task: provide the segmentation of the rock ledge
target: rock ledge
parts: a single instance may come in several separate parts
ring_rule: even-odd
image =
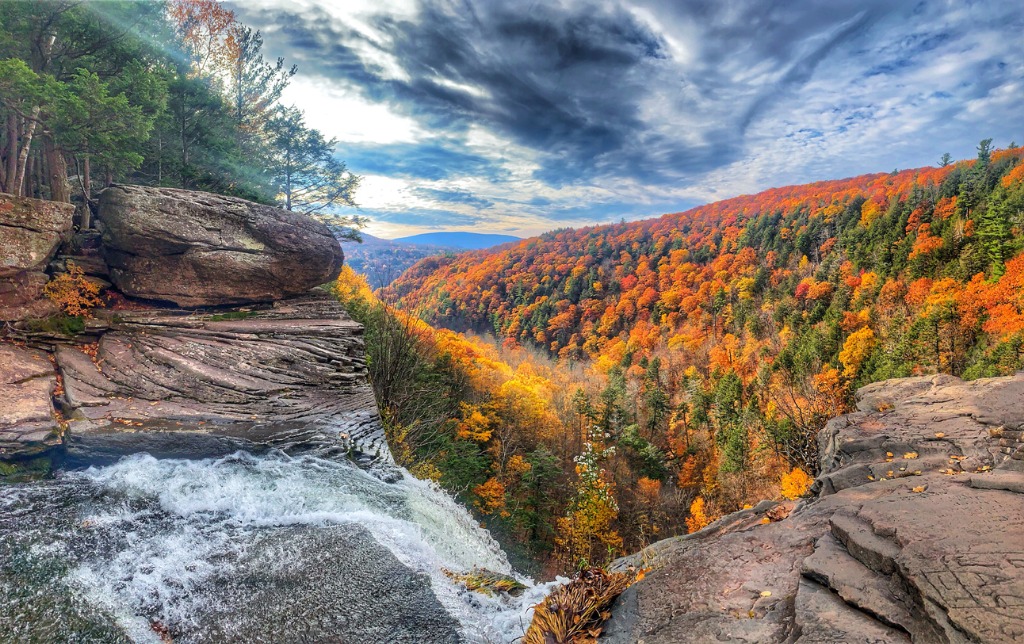
[[[1024,372],[1020,375],[967,382],[948,376],[900,379],[873,384],[858,391],[858,411],[832,420],[819,436],[823,472],[814,486],[815,497],[797,504],[787,519],[761,524],[774,502],[731,515],[694,534],[663,541],[617,563],[618,567],[643,562],[655,569],[620,597],[601,642],[656,644],[682,642],[1024,642]]]

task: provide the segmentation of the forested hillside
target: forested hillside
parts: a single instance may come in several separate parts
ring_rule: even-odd
[[[497,333],[507,352],[530,346],[559,361],[556,372],[589,373],[599,385],[582,386],[561,422],[581,447],[574,460],[563,452],[557,463],[576,486],[593,477],[614,499],[629,499],[629,507],[646,509],[609,523],[630,541],[685,528],[677,505],[690,506],[689,529],[769,493],[798,494],[817,468],[815,436],[827,419],[847,408],[853,388],[883,378],[941,372],[972,378],[1009,373],[1024,366],[1024,153],[1015,146],[996,151],[987,139],[980,144],[978,158],[934,167],[774,189],[647,221],[553,232],[506,248],[422,260],[384,294],[429,322],[454,329]],[[508,442],[487,437],[479,452],[505,454]],[[509,455],[495,457],[494,473],[504,473]]]
[[[335,155],[335,142],[305,124],[302,111],[279,100],[297,68],[263,58],[263,35],[239,22],[232,11],[215,0],[169,0],[165,2],[87,2],[57,0],[45,2],[0,2],[0,187],[0,192],[79,204],[79,225],[88,229],[96,193],[112,183],[121,182],[202,190],[245,198],[310,213],[327,213],[339,205],[352,205],[358,180]],[[340,218],[339,224],[359,224],[351,218]]]

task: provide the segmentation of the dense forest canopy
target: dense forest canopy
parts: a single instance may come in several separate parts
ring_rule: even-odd
[[[51,200],[91,203],[96,192],[114,181],[212,191],[318,214],[336,213],[339,206],[352,206],[359,181],[335,155],[335,141],[306,126],[300,109],[279,103],[282,93],[297,69],[283,60],[264,60],[262,34],[239,23],[232,12],[214,0],[170,0],[166,2],[88,2],[57,0],[50,2],[2,2],[0,11],[0,191]],[[90,210],[80,208],[82,227],[90,226]],[[342,217],[338,224],[359,224],[358,219]]]
[[[1014,145],[998,151],[985,139],[975,159],[953,163],[946,156],[938,166],[767,190],[647,221],[556,231],[500,249],[421,260],[381,295],[436,326],[498,335],[504,361],[543,370],[546,406],[558,420],[557,440],[523,430],[511,440],[469,429],[450,434],[448,447],[421,450],[441,481],[452,479],[451,453],[479,457],[489,464],[461,489],[481,507],[536,507],[514,474],[513,458],[537,459],[537,449],[552,456],[553,476],[567,492],[547,497],[565,522],[546,541],[569,565],[604,548],[635,547],[650,537],[700,528],[716,516],[774,494],[800,495],[818,469],[816,434],[829,418],[847,409],[856,386],[891,377],[945,373],[971,378],[1011,373],[1024,365],[1024,153]],[[452,414],[462,426],[478,423],[475,407]],[[493,409],[495,397],[482,396],[484,408]]]

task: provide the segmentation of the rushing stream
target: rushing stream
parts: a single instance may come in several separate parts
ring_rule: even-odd
[[[59,473],[54,479],[0,487],[0,640],[39,642],[91,641],[102,642],[326,641],[391,642],[510,642],[521,635],[530,618],[530,607],[542,598],[550,584],[531,584],[522,597],[487,597],[461,590],[441,570],[466,571],[478,566],[502,573],[513,573],[504,553],[467,511],[434,486],[406,475],[399,483],[386,484],[346,462],[276,453],[257,457],[241,452],[223,458],[194,460],[158,459],[143,453],[129,456],[112,465]]]

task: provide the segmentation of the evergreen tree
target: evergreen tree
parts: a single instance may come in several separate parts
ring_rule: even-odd
[[[363,225],[363,218],[356,216],[344,216],[336,214],[336,208],[344,206],[355,207],[354,194],[361,178],[348,171],[346,164],[335,157],[336,139],[328,140],[317,130],[306,127],[301,111],[294,107],[280,109],[267,125],[273,153],[272,172],[282,206],[286,209],[317,215],[344,229],[346,234],[358,239],[357,229]]]

